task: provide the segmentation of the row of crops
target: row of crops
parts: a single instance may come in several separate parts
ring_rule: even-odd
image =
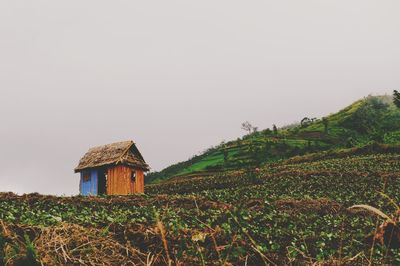
[[[336,263],[363,264],[373,263],[400,264],[400,253],[394,249],[388,249],[373,240],[373,233],[382,220],[366,211],[347,210],[353,204],[371,204],[389,215],[397,211],[389,199],[400,202],[400,154],[373,154],[293,164],[284,163],[267,166],[259,172],[248,172],[238,171],[209,177],[181,180],[146,187],[147,194],[125,197],[85,198],[81,197],[63,198],[34,194],[19,196],[12,194],[0,194],[0,257],[2,261],[12,263],[37,261],[47,264],[96,264],[95,254],[99,254],[104,264],[152,264],[215,265],[309,264],[317,263],[329,265]]]

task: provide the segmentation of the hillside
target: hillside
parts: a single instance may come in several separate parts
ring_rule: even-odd
[[[368,211],[347,208],[355,204],[370,204],[391,215],[400,210],[392,203],[400,201],[400,146],[372,144],[362,148],[353,148],[302,156],[264,165],[259,173],[244,171],[231,171],[211,176],[186,178],[146,186],[146,195],[95,197],[59,197],[31,194],[20,196],[10,193],[0,193],[0,261],[10,265],[73,265],[131,265],[195,265],[395,265],[400,263],[400,255],[395,238],[390,249],[381,244],[388,242],[385,234],[373,238],[376,227],[384,221]]]
[[[173,177],[207,175],[233,170],[257,167],[265,163],[277,161],[295,156],[321,151],[341,148],[356,147],[365,145],[372,141],[390,144],[400,143],[400,110],[394,106],[392,96],[369,96],[356,102],[336,113],[320,119],[312,118],[303,118],[301,124],[292,127],[279,129],[275,131],[268,129],[252,133],[236,140],[221,144],[208,150],[204,153],[194,157],[187,161],[173,165],[161,171],[148,174],[146,178],[146,183],[156,183]]]

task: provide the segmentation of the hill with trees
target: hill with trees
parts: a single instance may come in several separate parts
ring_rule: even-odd
[[[396,90],[393,96],[369,96],[359,100],[336,113],[320,118],[304,117],[299,124],[283,127],[278,129],[276,125],[260,131],[254,126],[247,122],[243,123],[242,127],[248,134],[236,140],[222,143],[209,149],[202,154],[193,157],[186,161],[175,164],[161,171],[148,174],[146,178],[146,183],[156,183],[174,177],[181,177],[201,175],[208,175],[228,171],[246,168],[256,168],[266,163],[275,162],[295,156],[318,152],[343,148],[360,147],[375,142],[389,144],[395,144],[400,143],[400,111],[398,107],[400,102],[400,95]]]

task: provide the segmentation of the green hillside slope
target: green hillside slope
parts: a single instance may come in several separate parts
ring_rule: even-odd
[[[159,172],[151,173],[145,178],[147,183],[159,182],[176,176],[197,175],[206,175],[212,173],[238,169],[258,167],[267,162],[272,162],[300,155],[339,148],[363,146],[373,141],[383,143],[393,144],[400,143],[400,109],[395,107],[392,96],[369,96],[358,101],[338,112],[321,119],[311,118],[303,118],[300,125],[279,129],[275,131],[268,129],[250,134],[236,140],[221,144],[208,150],[204,153],[194,157],[187,161],[173,165]]]

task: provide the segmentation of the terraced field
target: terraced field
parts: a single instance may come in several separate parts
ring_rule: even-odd
[[[213,176],[182,179],[145,187],[147,194],[138,196],[94,198],[45,196],[34,194],[19,196],[9,193],[0,194],[0,258],[4,263],[13,264],[42,263],[48,265],[70,264],[147,265],[275,265],[301,264],[330,265],[335,264],[366,265],[370,263],[400,265],[400,253],[394,246],[390,249],[379,243],[380,239],[374,239],[374,233],[383,220],[368,211],[347,208],[355,204],[371,204],[390,216],[399,211],[392,202],[400,202],[400,153],[356,155],[305,162],[293,160],[268,165],[259,172],[236,171]]]

